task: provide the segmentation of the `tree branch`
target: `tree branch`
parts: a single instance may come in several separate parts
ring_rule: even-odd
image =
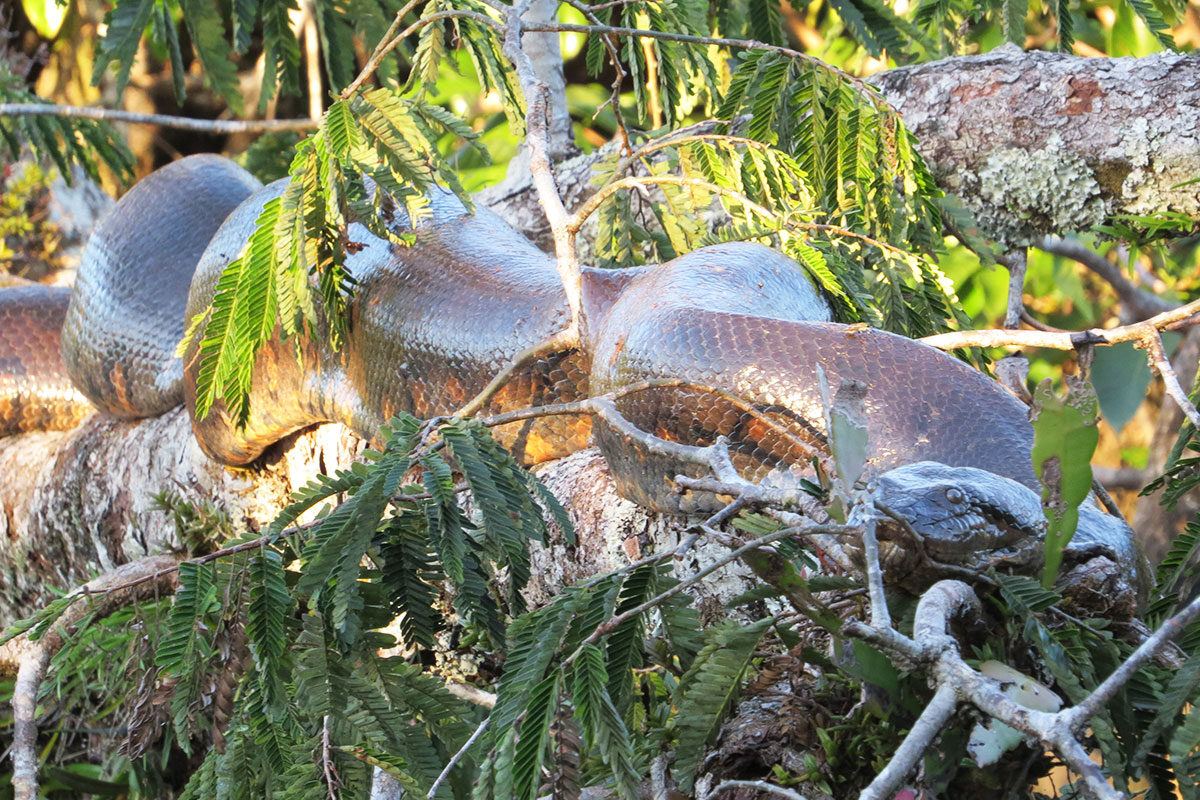
[[[321,121],[313,119],[260,120],[206,120],[159,114],[150,114],[92,107],[69,106],[37,103],[0,103],[0,116],[51,116],[71,118],[83,118],[109,122],[119,122],[160,126],[206,133],[233,134],[315,130]]]
[[[945,725],[956,712],[958,700],[956,691],[950,685],[940,685],[934,695],[885,767],[859,796],[859,800],[888,800],[893,797],[904,781],[943,731]]]
[[[521,17],[528,10],[531,0],[522,0],[505,11],[503,53],[513,65],[526,100],[526,145],[529,151],[529,167],[540,203],[551,229],[554,241],[557,268],[571,313],[570,329],[577,338],[583,335],[581,305],[582,277],[575,246],[575,235],[568,227],[569,218],[558,190],[550,157],[550,115],[552,106],[548,87],[538,79],[532,62],[522,43],[525,27]]]
[[[1135,285],[1125,277],[1119,267],[1104,256],[1090,249],[1080,242],[1047,235],[1036,246],[1047,253],[1076,261],[1105,281],[1111,286],[1124,306],[1123,321],[1130,322],[1145,319],[1172,309],[1175,304]]]
[[[38,797],[37,698],[43,677],[53,655],[60,650],[76,623],[88,613],[94,612],[102,616],[129,604],[154,596],[171,588],[176,558],[161,554],[125,564],[93,580],[76,590],[80,598],[87,597],[93,601],[87,604],[75,604],[67,609],[37,642],[30,641],[26,636],[10,641],[0,649],[0,662],[19,664],[12,699],[14,726],[12,750],[13,772],[12,782],[15,800],[34,800]]]
[[[983,55],[957,57],[881,72],[869,78],[901,115],[941,188],[958,196],[987,235],[1007,245],[1037,244],[1044,235],[1089,230],[1114,215],[1150,216],[1175,212],[1200,220],[1200,194],[1186,182],[1200,172],[1200,132],[1195,124],[1195,110],[1200,104],[1200,64],[1187,55],[1164,52],[1141,58],[1086,58],[1007,45]]]
[[[918,341],[943,350],[973,347],[1036,347],[1063,350],[1073,350],[1084,344],[1103,345],[1140,341],[1149,333],[1200,323],[1200,299],[1190,303],[1156,315],[1144,321],[1109,329],[1090,329],[1085,331],[1057,332],[993,329],[951,332],[924,337]]]

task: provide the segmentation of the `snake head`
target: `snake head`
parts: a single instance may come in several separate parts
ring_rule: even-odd
[[[888,471],[879,478],[873,496],[876,508],[881,514],[878,526],[880,538],[909,553],[914,549],[913,537],[919,538],[927,556],[938,562],[978,570],[1001,565],[1026,566],[1039,560],[1046,526],[1039,498],[1029,489],[1015,481],[979,469],[950,467],[936,462],[917,462]]]
[[[1046,524],[1039,495],[1018,482],[983,470],[949,466],[934,462],[917,462],[888,471],[879,477],[872,499],[881,515],[877,524],[885,568],[908,583],[926,584],[940,577],[928,561],[980,571],[1005,565],[1029,572],[1041,565]],[[1066,552],[1068,563],[1081,561],[1097,556],[1106,556],[1136,582],[1145,571],[1135,546],[1133,532],[1121,519],[1104,513],[1088,500],[1080,508],[1079,524]],[[919,538],[927,559],[914,552],[914,536]]]

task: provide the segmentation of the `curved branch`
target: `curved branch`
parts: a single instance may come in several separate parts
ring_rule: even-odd
[[[1039,250],[1076,261],[1095,274],[1111,286],[1124,306],[1130,319],[1142,320],[1175,308],[1173,303],[1153,293],[1140,288],[1127,279],[1118,266],[1105,257],[1077,241],[1067,240],[1049,235],[1036,244]]]
[[[53,655],[60,650],[75,624],[87,614],[93,611],[102,616],[132,603],[155,596],[172,587],[177,559],[172,556],[160,555],[125,564],[89,582],[75,592],[81,598],[88,597],[92,602],[74,604],[63,613],[39,641],[33,642],[24,637],[10,641],[0,651],[0,662],[19,664],[12,699],[14,726],[12,751],[13,771],[12,781],[15,800],[36,800],[38,793],[37,771],[38,763],[36,706],[39,689],[46,670]]]
[[[233,134],[315,130],[321,121],[312,119],[258,120],[206,120],[159,114],[150,114],[102,108],[35,103],[0,103],[0,116],[50,116],[72,118],[83,118],[101,121],[151,125],[208,133]]]

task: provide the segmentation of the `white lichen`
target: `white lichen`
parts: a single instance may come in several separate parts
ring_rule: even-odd
[[[994,151],[979,172],[979,197],[969,202],[983,227],[1011,244],[1028,242],[1036,236],[1038,230],[1073,231],[1085,230],[1103,221],[1111,210],[1093,171],[1081,156],[1069,150],[1056,132],[1037,150],[1009,148]]]

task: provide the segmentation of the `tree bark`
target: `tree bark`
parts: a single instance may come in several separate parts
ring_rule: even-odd
[[[957,57],[880,73],[870,79],[902,116],[942,189],[958,196],[975,215],[985,233],[1013,246],[1034,243],[1044,235],[1088,230],[1111,215],[1150,215],[1175,212],[1200,220],[1200,184],[1179,185],[1200,176],[1200,58],[1164,52],[1142,58],[1088,58],[1038,51],[1028,53],[1008,44],[984,56]]]

